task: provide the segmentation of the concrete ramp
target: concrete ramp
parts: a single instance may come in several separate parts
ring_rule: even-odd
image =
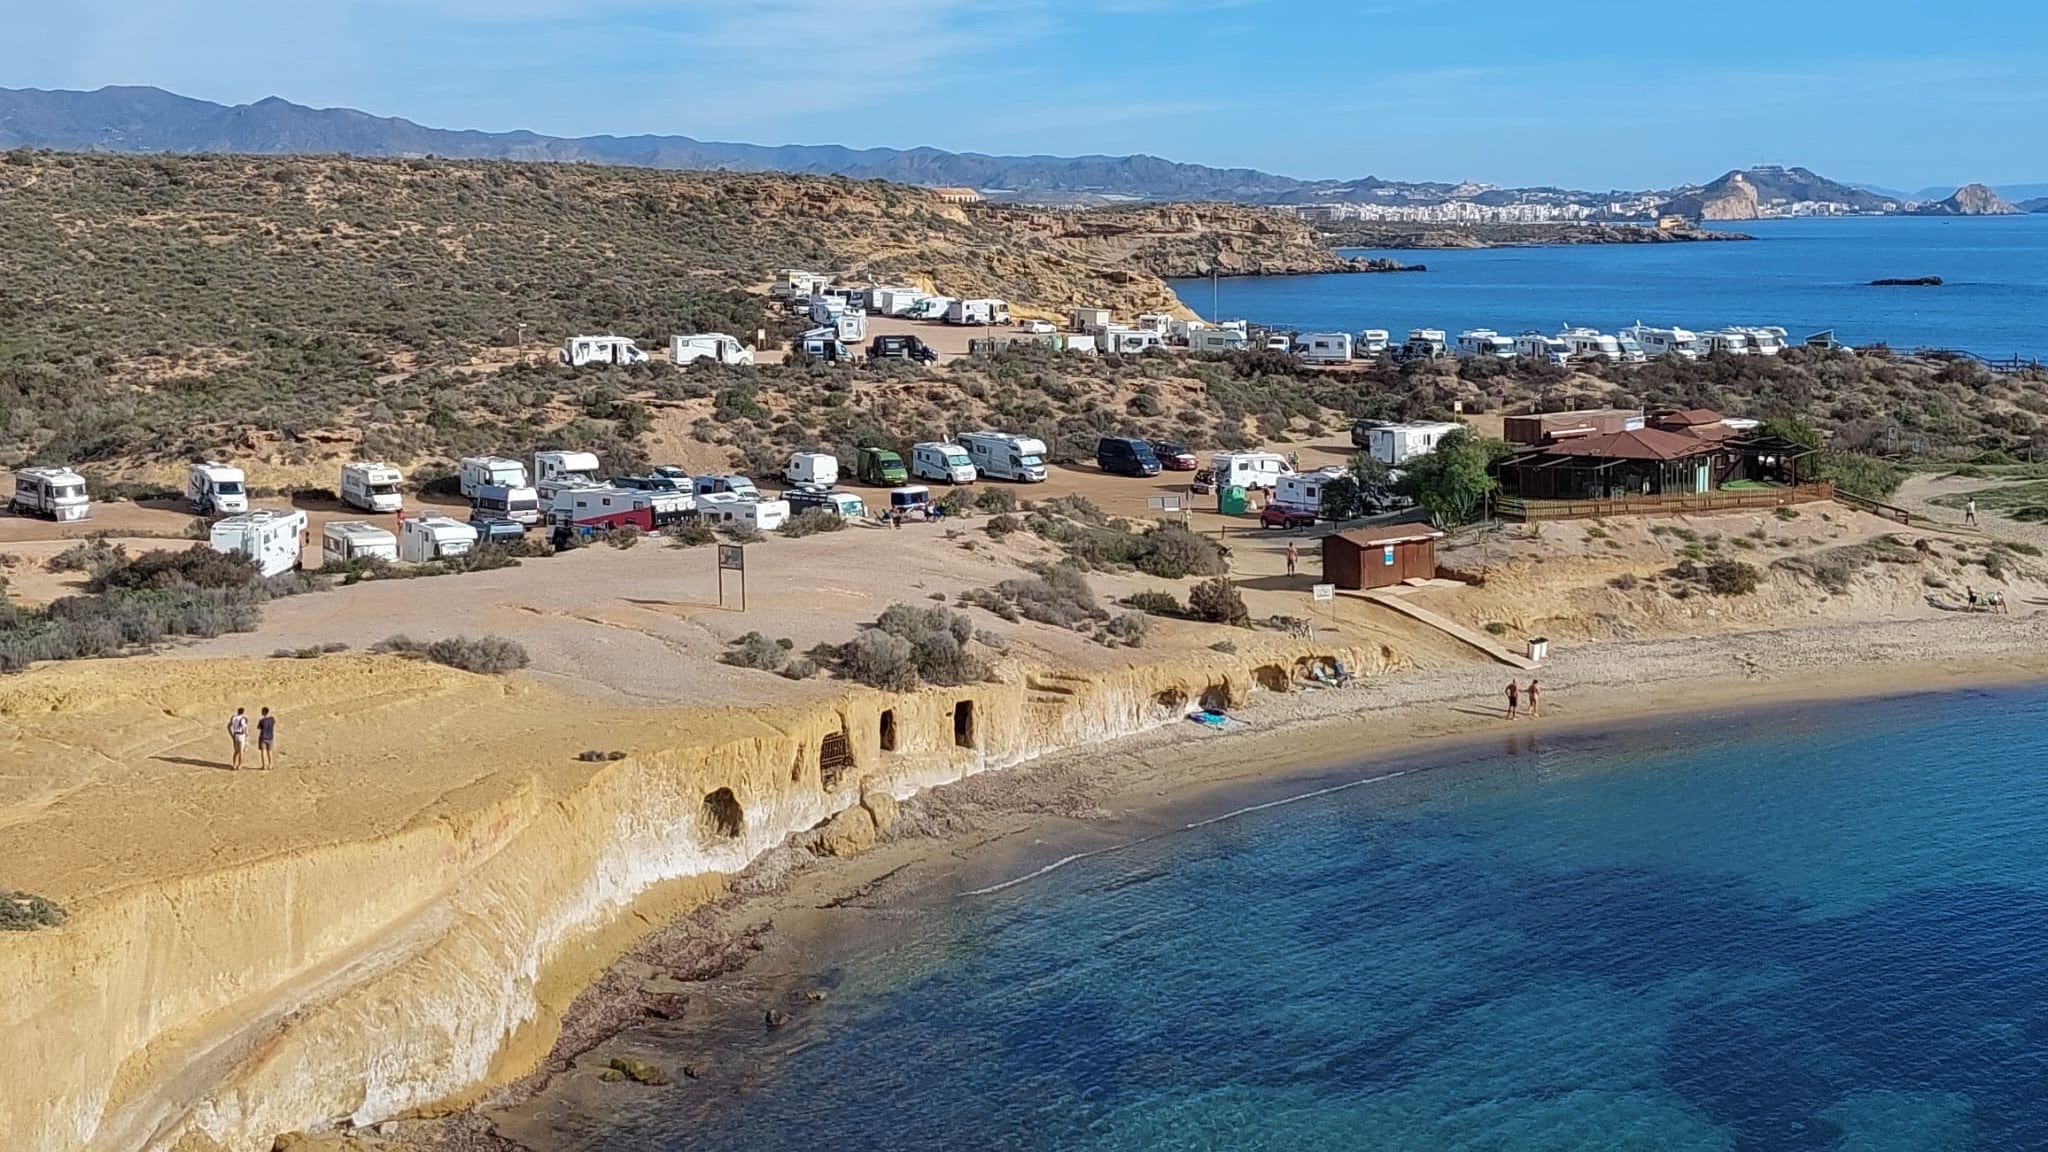
[[[1536,670],[1539,664],[1523,655],[1516,654],[1484,635],[1419,606],[1408,602],[1397,592],[1386,589],[1374,589],[1360,592],[1341,592],[1346,596],[1362,599],[1383,606],[1428,626],[1477,650],[1499,663],[1523,670]]]

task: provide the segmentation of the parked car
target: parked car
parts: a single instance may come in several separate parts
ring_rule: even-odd
[[[1034,335],[1047,335],[1056,333],[1057,329],[1055,325],[1048,321],[1040,319],[1031,319],[1023,322],[1020,327],[1023,333]]]
[[[1261,511],[1259,519],[1261,527],[1276,529],[1292,529],[1312,527],[1319,519],[1315,513],[1303,508],[1280,505],[1269,505]]]
[[[1170,471],[1196,471],[1199,466],[1198,458],[1184,445],[1173,441],[1153,440],[1150,444],[1159,461],[1161,468]]]

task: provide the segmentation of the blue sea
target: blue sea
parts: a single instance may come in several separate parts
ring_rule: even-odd
[[[1742,324],[1785,326],[1795,339],[1829,328],[1848,342],[1959,348],[1989,357],[2048,356],[2048,213],[2013,217],[1808,219],[1716,225],[1757,237],[1746,243],[1581,246],[1361,253],[1427,264],[1427,273],[1311,276],[1174,281],[1181,298],[1200,313],[1296,330],[1388,329],[1398,339],[1411,327],[1555,332],[1568,323],[1612,331],[1636,322],[1697,329]],[[1942,288],[1870,288],[1874,278],[1942,276]]]
[[[1488,742],[1279,782],[1233,799],[1240,813],[1098,853],[1014,885],[893,912],[883,940],[828,974],[832,998],[804,1016],[801,1039],[746,1091],[709,1101],[700,1087],[640,1096],[579,1150],[952,1149],[1184,1152],[1691,1150],[1909,1152],[2048,1149],[2048,759],[2047,690],[2025,687],[1727,715],[1594,734],[1500,728]],[[1023,877],[1046,860],[1008,862]]]

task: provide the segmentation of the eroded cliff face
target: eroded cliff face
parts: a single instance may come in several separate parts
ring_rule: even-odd
[[[267,1151],[277,1133],[345,1127],[461,1102],[532,1067],[553,1042],[559,1008],[632,941],[645,917],[672,913],[719,892],[724,878],[784,839],[884,794],[897,797],[1054,751],[1117,737],[1178,719],[1192,703],[1237,704],[1258,688],[1283,688],[1301,661],[1335,655],[1366,675],[1385,669],[1385,649],[1336,652],[1269,640],[1257,653],[1204,655],[1086,675],[1032,673],[1008,682],[897,695],[861,692],[813,709],[671,716],[661,736],[611,764],[518,766],[441,797],[390,834],[354,838],[344,827],[257,860],[106,893],[75,909],[65,926],[10,938],[0,958],[0,1067],[25,1072],[0,1083],[0,1146],[15,1152],[134,1152],[149,1149]]]

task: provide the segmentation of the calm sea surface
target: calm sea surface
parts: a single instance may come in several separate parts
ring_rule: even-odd
[[[1074,863],[1028,882],[904,916],[886,945],[851,960],[794,1051],[755,1089],[684,1118],[689,1089],[639,1096],[580,1148],[624,1150],[943,1149],[1259,1152],[1327,1150],[1906,1150],[2048,1148],[2048,689],[2004,689],[1665,724],[1655,730],[1538,738],[1531,729],[1452,756],[1375,765],[1288,785],[1294,794],[1403,769],[1429,769],[1252,812]]]
[[[1567,323],[1612,331],[1635,322],[1699,329],[1734,324],[1776,324],[1798,337],[1828,328],[1849,342],[1961,348],[1989,357],[2048,355],[2048,214],[1989,218],[1869,218],[1757,222],[1724,226],[1758,237],[1750,243],[1592,246],[1382,253],[1428,266],[1427,273],[1227,279],[1178,281],[1173,286],[1197,312],[1304,330],[1388,329],[1398,339],[1411,327],[1491,328],[1510,334],[1534,328],[1552,334]],[[1943,276],[1944,288],[1869,288],[1873,278]]]

